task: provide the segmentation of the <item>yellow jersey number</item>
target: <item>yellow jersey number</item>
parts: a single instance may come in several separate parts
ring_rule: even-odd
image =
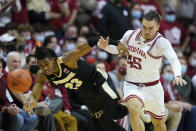
[[[74,79],[72,79],[70,83],[66,83],[65,86],[65,88],[72,89],[78,89],[78,86],[79,88],[82,84],[82,81],[81,81],[76,78]],[[75,87],[73,87],[73,85],[75,82]]]

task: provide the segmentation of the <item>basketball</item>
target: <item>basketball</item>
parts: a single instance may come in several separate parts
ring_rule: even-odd
[[[19,93],[23,93],[29,90],[30,87],[32,83],[32,79],[30,73],[28,71],[21,69],[17,69],[9,73],[7,80],[7,84],[9,89],[14,92]]]

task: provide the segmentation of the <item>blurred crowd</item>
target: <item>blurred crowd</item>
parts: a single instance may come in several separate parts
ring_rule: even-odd
[[[86,107],[79,98],[76,91],[68,90],[64,88],[54,89],[49,83],[45,83],[41,97],[34,112],[31,117],[25,112],[22,109],[24,102],[31,92],[34,82],[35,76],[39,68],[36,63],[34,52],[36,46],[42,46],[52,49],[59,57],[65,52],[73,50],[76,46],[85,42],[89,36],[100,35],[120,40],[125,31],[141,28],[142,24],[141,21],[143,15],[152,10],[158,11],[162,18],[159,32],[170,41],[182,65],[182,70],[183,78],[188,82],[187,86],[173,86],[172,81],[174,77],[171,67],[168,62],[164,58],[161,70],[161,80],[165,94],[165,119],[168,131],[191,131],[196,130],[195,120],[196,121],[196,52],[196,0],[1,0],[0,3],[0,111],[2,112],[0,118],[0,128],[9,131],[30,131],[35,129],[41,131],[50,131],[105,131],[94,118],[93,118]],[[95,46],[91,51],[82,58],[86,61],[109,72],[117,88],[122,91],[124,77],[126,73],[126,58],[117,58],[119,56],[111,55]],[[12,71],[19,68],[23,68],[30,72],[33,80],[31,88],[28,92],[24,93],[24,98],[8,89],[6,81],[8,74]],[[57,97],[63,99],[63,107],[57,112],[50,112],[48,98],[52,99]],[[116,121],[128,131],[131,131],[128,116],[120,120]],[[148,117],[144,114],[143,118],[146,123],[146,130],[153,130]]]

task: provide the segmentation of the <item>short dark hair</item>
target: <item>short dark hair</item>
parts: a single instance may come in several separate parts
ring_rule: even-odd
[[[48,48],[40,47],[36,47],[35,53],[33,54],[35,54],[35,58],[38,60],[42,60],[46,58],[50,58],[48,59],[55,58],[56,60],[57,56],[53,50]]]
[[[4,69],[6,66],[6,64],[5,59],[4,61],[1,57],[0,60],[0,64],[1,62]]]
[[[160,15],[155,11],[152,11],[148,12],[148,13],[144,15],[143,19],[147,20],[148,21],[153,21],[154,20],[158,23],[160,23]]]
[[[17,30],[18,29],[18,25],[16,23],[10,22],[12,23],[7,23],[4,28],[6,30],[4,31],[13,30]]]
[[[51,36],[47,36],[44,41],[43,46],[43,47],[47,47],[50,42],[51,44],[52,38],[56,38],[56,36],[54,35],[49,35]]]
[[[31,58],[35,58],[35,55],[31,54],[29,54],[26,58],[26,63],[29,64]]]

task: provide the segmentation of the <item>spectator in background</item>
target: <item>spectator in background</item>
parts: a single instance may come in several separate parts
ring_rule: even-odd
[[[181,48],[182,46],[187,44],[190,40],[190,38],[185,29],[181,24],[176,21],[176,17],[175,10],[170,7],[168,7],[164,10],[166,11],[166,15],[165,19],[161,21],[160,26],[160,30],[159,30],[162,35],[170,41],[173,47]]]
[[[32,38],[32,34],[34,31],[33,27],[31,25],[27,24],[22,24],[18,26],[18,31],[21,37],[23,37],[26,41],[27,42]]]
[[[10,35],[7,33],[6,33],[0,36],[0,50],[1,58],[5,59],[6,55],[11,51],[16,51],[17,49],[16,41],[15,37]]]
[[[4,99],[2,100],[4,101],[3,104],[4,108],[2,109],[6,112],[3,115],[3,122],[5,127],[4,128],[9,131],[15,130],[22,131],[33,131],[33,129],[37,126],[38,122],[38,119],[36,115],[35,114],[31,114],[31,118],[28,114],[28,113],[23,111],[19,105],[17,105],[14,98],[12,94],[14,93],[12,91],[10,95],[8,88],[7,89],[6,76],[6,72],[4,72],[4,83],[1,84],[4,86],[1,86],[2,92],[0,93],[4,93],[0,96],[2,97],[0,100]],[[8,55],[8,59],[9,71],[11,71],[19,67],[20,66],[16,66],[13,64],[9,63],[10,62],[15,62],[13,61],[9,61],[10,58],[9,57],[14,57],[16,53],[14,52],[10,52]],[[7,124],[10,123],[11,121],[11,124]],[[14,56],[11,55],[14,54]],[[21,60],[16,60],[19,61]],[[15,115],[17,116],[12,116]],[[18,55],[19,57],[19,54]]]
[[[0,3],[0,35],[3,34],[4,30],[3,29],[6,24],[11,22],[12,12],[12,11],[19,12],[21,9],[21,5],[20,0],[1,0]]]
[[[125,79],[126,71],[127,63],[127,59],[126,57],[122,57],[118,59],[117,66],[115,70],[110,72],[109,73],[110,77],[111,77],[114,84],[116,88],[119,93],[121,98],[120,102],[123,103],[124,103],[123,98],[123,84],[125,80],[124,77]],[[123,127],[128,131],[130,131],[130,129],[129,118],[128,118],[129,116],[128,115],[126,116],[120,120],[119,119],[119,124]]]
[[[57,131],[77,131],[78,127],[77,126],[77,122],[76,118],[72,116],[69,110],[71,109],[68,99],[66,89],[63,87],[59,89],[54,89],[50,84],[46,82],[44,85],[40,100],[45,100],[46,102],[46,97],[52,98],[59,97],[63,99],[63,109],[64,110],[60,109],[52,114],[54,118]],[[50,104],[49,102],[48,104]]]
[[[191,78],[195,75],[196,71],[196,52],[194,49],[194,52],[193,50],[188,58],[188,64],[187,75]]]
[[[50,17],[52,18],[48,18],[50,24],[51,24],[57,29],[62,29],[63,26],[62,26],[64,22],[63,19],[66,19],[70,13],[69,6],[68,7],[68,2],[65,0],[45,0],[47,8],[46,9],[48,13],[46,16],[46,20],[48,16],[49,17]]]
[[[85,26],[81,26],[81,28],[79,30],[79,36],[85,36],[88,37],[86,36],[91,35],[91,32],[89,26],[83,25]]]
[[[194,24],[196,24],[196,1],[194,0],[177,0],[175,7],[176,5],[176,9],[177,21],[181,23],[184,27],[185,28],[187,29],[189,26],[189,25]]]
[[[54,51],[57,55],[58,57],[60,55],[60,51],[61,51],[60,47],[58,43],[57,37],[53,35],[46,37],[43,44],[43,47],[49,48],[53,50],[54,50]]]
[[[45,37],[45,33],[44,30],[45,32],[44,28],[45,29],[43,25],[39,23],[33,25],[34,33],[33,31],[31,39],[27,42],[27,44],[25,48],[25,53],[30,54],[32,54],[34,49],[36,45],[41,46],[44,41]]]
[[[192,78],[193,88],[194,88],[192,92],[192,94],[195,104],[196,102],[196,94],[195,96],[196,92],[196,73]]]
[[[29,0],[20,0],[21,4],[21,6],[22,6],[20,11],[18,12],[13,12],[12,15],[12,22],[14,22],[18,24],[25,24],[29,23],[29,17],[28,10],[26,4]]]
[[[134,0],[134,2],[140,5],[142,10],[143,15],[144,15],[151,11],[155,11],[159,13],[161,16],[162,13],[160,8],[158,4],[155,0]]]
[[[13,52],[9,52],[6,58],[7,67],[5,69],[8,73],[16,69],[22,68],[21,67],[21,57],[19,53],[15,51]]]
[[[64,4],[64,2],[59,3],[61,2],[58,0],[47,0],[40,0],[38,3],[37,0],[31,0],[27,2],[27,6],[29,11],[28,14],[29,12],[30,23],[33,24],[38,23],[46,23],[48,21],[60,21],[61,18],[66,17],[69,13],[68,7],[66,5],[68,4]],[[56,23],[56,25],[54,24],[55,27],[60,26],[59,23]]]
[[[68,26],[65,30],[64,28],[64,37],[61,41],[60,43],[63,43],[61,44],[62,48],[61,53],[59,54],[63,54],[65,52],[70,51],[76,48],[76,41],[78,32],[78,28],[74,25],[72,25]]]
[[[188,111],[191,111],[192,105],[186,102],[184,102],[184,98],[181,96],[177,90],[176,86],[174,86],[172,82],[174,78],[173,72],[171,67],[172,66],[168,64],[163,67],[162,81],[162,85],[166,93],[166,90],[168,94],[171,101],[176,101],[178,104],[178,101],[180,105],[183,105],[183,108]],[[167,97],[166,98],[167,100]]]
[[[85,25],[89,25],[90,23],[92,12],[93,11],[95,10],[97,2],[97,0],[78,0],[78,13],[76,18],[76,22],[75,22],[78,27],[81,27]]]
[[[18,31],[18,25],[15,23],[10,22],[12,23],[7,23],[4,28],[4,31],[10,35],[16,37],[17,37]]]
[[[78,34],[78,30],[77,26],[73,25],[69,25],[65,30],[64,28],[64,32],[65,38],[70,39],[75,39],[76,40]]]
[[[142,12],[141,8],[139,4],[134,4],[131,12],[132,19],[132,23],[133,27],[134,30],[142,27],[142,21],[141,23],[142,16]]]
[[[13,99],[12,99],[7,86],[6,75],[4,71],[3,70],[3,61],[4,60],[0,59],[0,91],[0,110],[2,113],[1,129],[2,128],[7,131],[11,131],[16,130],[14,131],[19,131],[19,130],[22,126],[22,121],[20,121],[20,114],[18,114],[19,110],[19,109],[16,105],[12,103],[13,101]]]
[[[190,77],[187,75],[187,71],[188,65],[187,60],[185,56],[178,56],[180,62],[182,66],[182,72],[183,78],[187,83],[187,85],[183,86],[176,86],[178,93],[183,97],[184,101],[190,103],[194,105],[196,104],[196,100],[195,102],[193,98],[192,92],[194,92],[194,88]]]
[[[102,15],[103,17],[99,20],[98,29],[101,35],[106,37],[109,36],[113,39],[120,39],[124,33],[128,30],[132,28],[131,23],[130,11],[123,5],[121,0],[109,0],[103,8],[102,11]]]
[[[179,93],[176,86],[174,86],[172,82],[174,77],[173,74],[172,69],[170,65],[165,65],[163,68],[163,72],[161,81],[165,94],[167,94],[167,96],[165,96],[165,101],[168,102],[172,103],[173,105],[170,106],[175,106],[176,111],[184,111],[183,114],[179,129],[182,130],[191,131],[196,129],[195,122],[194,124],[196,111],[196,106],[194,106],[191,104],[187,102],[185,102],[183,98]]]
[[[68,3],[68,7],[70,12],[68,16],[67,17],[63,19],[63,29],[65,29],[69,26],[73,24],[74,24],[75,21],[77,16],[78,11],[77,0],[66,0],[67,3]],[[64,1],[65,1],[65,0],[61,0]]]
[[[16,41],[13,46],[15,46],[16,49],[11,51],[19,51],[22,58],[22,66],[24,66],[26,61],[25,62],[25,57],[26,57],[24,53],[24,50],[26,45],[26,41],[18,32],[18,25],[15,23],[8,23],[7,25],[6,23],[5,30],[9,35],[10,35],[14,37],[15,37]]]

